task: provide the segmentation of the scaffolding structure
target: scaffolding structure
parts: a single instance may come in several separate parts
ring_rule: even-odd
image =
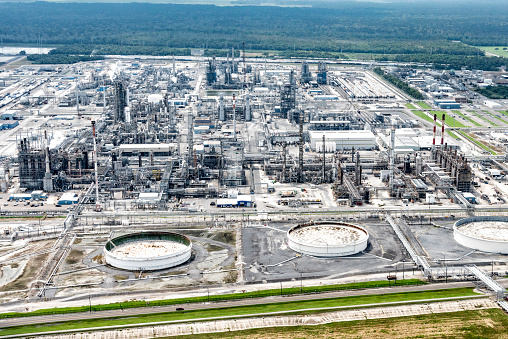
[[[453,150],[445,144],[444,147],[438,147],[433,150],[433,160],[450,175],[452,185],[459,191],[464,192],[472,192],[472,187],[471,183],[472,179],[472,170],[466,158],[455,149]]]
[[[47,156],[45,148],[35,148],[31,147],[30,142],[25,138],[18,142],[19,179],[20,181],[20,187],[30,190],[42,190],[44,187],[44,181],[46,170],[46,158]]]

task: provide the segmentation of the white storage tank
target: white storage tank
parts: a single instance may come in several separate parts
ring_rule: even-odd
[[[173,267],[187,262],[191,258],[192,244],[190,239],[185,236],[176,233],[151,231],[152,232],[146,232],[123,235],[110,240],[106,244],[104,248],[105,257],[107,264],[121,269],[139,271],[147,271],[164,269]]]
[[[469,248],[475,249],[480,251],[493,253],[508,254],[508,217],[496,216],[478,216],[461,219],[454,224],[454,239],[460,244]]]
[[[345,223],[327,222],[313,222],[305,224],[299,225],[292,228],[287,232],[288,246],[295,251],[312,256],[323,257],[335,257],[352,255],[363,251],[367,248],[369,236],[368,232],[363,228],[359,226]]]

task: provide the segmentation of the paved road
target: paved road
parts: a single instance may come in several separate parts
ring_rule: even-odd
[[[156,307],[148,307],[119,310],[100,311],[89,313],[80,313],[64,314],[30,317],[4,319],[0,319],[0,328],[14,326],[67,321],[76,321],[81,320],[147,314],[153,314],[167,312],[175,312],[176,307],[183,307],[187,310],[200,310],[225,307],[257,305],[293,301],[315,300],[320,299],[352,296],[375,295],[389,293],[420,291],[466,287],[474,287],[474,282],[456,282],[454,283],[445,283],[414,286],[402,286],[371,289],[330,292],[315,294],[270,297],[266,298],[249,299],[203,303],[164,306]]]

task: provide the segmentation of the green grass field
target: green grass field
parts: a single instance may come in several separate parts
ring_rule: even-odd
[[[464,132],[463,131],[459,131],[457,132],[465,138],[472,142],[477,146],[487,151],[493,155],[497,155],[497,153],[479,141],[470,136]]]
[[[508,117],[508,111],[499,111],[499,113],[503,114],[503,115]]]
[[[473,111],[470,111],[470,113],[474,114],[474,115],[490,124],[492,126],[496,127],[499,126],[490,120],[484,117],[484,116]]]
[[[248,330],[173,337],[180,339],[224,339],[235,338],[250,339],[273,338],[300,339],[304,338],[321,339],[339,338],[344,339],[374,338],[378,339],[425,338],[483,338],[496,339],[507,338],[506,329],[508,325],[508,317],[501,309],[486,309],[484,310],[466,311],[403,317],[364,320],[345,322],[335,322],[323,325],[309,326],[274,327]]]
[[[410,103],[407,103],[405,104],[406,108],[411,109],[416,109],[416,107]]]
[[[466,296],[475,296],[480,294],[473,292],[473,288],[456,288],[454,289],[414,292],[383,294],[315,300],[256,305],[250,306],[224,307],[212,309],[163,313],[125,317],[94,319],[34,325],[18,326],[0,330],[0,336],[19,334],[26,334],[50,331],[75,330],[106,326],[111,327],[122,325],[141,325],[145,323],[171,321],[186,321],[196,319],[233,316],[247,316],[260,313],[272,313],[292,311],[299,313],[303,312],[308,313],[322,312],[324,310],[307,310],[317,308],[326,308],[342,306],[352,306],[396,302],[409,302],[427,299],[442,299]]]
[[[464,127],[468,127],[462,123],[449,115],[449,114],[444,111],[428,111],[432,114],[436,114],[439,121],[442,121],[442,116],[444,113],[445,117],[445,123],[450,127],[459,127],[457,128]]]
[[[481,127],[483,126],[474,120],[468,117],[459,111],[454,110],[453,113],[457,114],[462,117],[467,121],[471,123],[474,126]]]
[[[278,289],[271,289],[251,292],[204,296],[188,298],[157,300],[151,301],[147,304],[144,300],[136,301],[132,301],[91,306],[92,311],[114,310],[121,309],[170,305],[175,305],[189,303],[199,303],[213,301],[222,301],[252,298],[259,298],[283,295],[291,295],[309,293],[316,293],[332,291],[362,289],[386,287],[395,285],[394,283],[384,280],[382,281],[373,281],[332,285],[314,286],[307,286]],[[17,312],[6,313],[0,314],[0,318],[10,318],[72,313],[89,312],[90,306],[82,306],[80,307],[71,307],[47,309],[43,309],[30,312],[25,312],[21,313]],[[427,283],[417,279],[398,280],[396,286],[411,285],[419,285]]]
[[[446,133],[451,137],[454,139],[458,139],[460,140],[461,138],[451,131],[450,130],[446,130]]]
[[[418,110],[414,110],[411,112],[417,116],[431,123],[434,123],[434,120],[429,116],[422,111]],[[440,126],[441,126],[438,122],[437,124]]]
[[[495,54],[502,57],[508,57],[508,49],[507,50],[503,50],[503,48],[508,48],[508,47],[506,46],[480,46],[476,48],[478,48],[482,50],[490,53]]]
[[[498,117],[490,112],[486,111],[482,111],[485,113],[489,115],[495,119],[499,120],[499,121],[503,122],[503,123],[508,125],[508,121],[505,120],[499,117]]]
[[[432,107],[423,101],[417,101],[416,103],[422,108],[428,110],[432,109]]]

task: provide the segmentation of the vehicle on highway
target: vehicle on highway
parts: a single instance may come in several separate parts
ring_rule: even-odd
[[[184,308],[182,307],[178,307],[177,306],[176,311],[184,311]]]

